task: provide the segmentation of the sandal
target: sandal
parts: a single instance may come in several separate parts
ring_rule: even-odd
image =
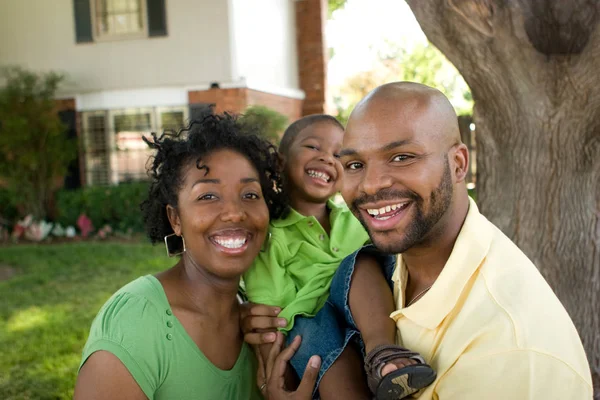
[[[369,353],[365,359],[365,368],[369,387],[377,400],[398,400],[417,392],[421,389],[430,385],[436,378],[436,373],[425,361],[419,354],[402,347],[395,345],[380,345],[375,348]],[[397,369],[382,377],[381,372],[384,365],[398,358],[408,358],[417,361],[418,363]]]

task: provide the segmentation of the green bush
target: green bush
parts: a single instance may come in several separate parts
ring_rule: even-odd
[[[18,219],[19,215],[18,208],[17,209],[18,201],[18,197],[14,191],[4,187],[0,187],[0,224],[5,223],[11,226]]]
[[[66,173],[68,164],[77,156],[77,148],[75,139],[68,139],[63,125],[56,111],[55,95],[64,77],[56,72],[38,73],[15,67],[0,69],[0,80],[3,84],[0,88],[0,174],[6,186],[18,195],[20,205],[24,214],[32,214],[35,218],[43,219],[48,216],[55,187],[54,183]]]
[[[126,232],[130,229],[134,232],[143,232],[144,228],[139,204],[148,196],[148,183],[144,182],[122,184],[117,186],[95,187],[88,187],[81,189],[60,191],[57,196],[57,221],[64,226],[76,226],[76,221],[81,213],[85,213],[91,220],[96,231],[107,224],[114,230]]]
[[[268,140],[274,144],[279,144],[280,136],[288,125],[288,118],[284,115],[267,107],[259,105],[254,105],[249,107],[248,107],[241,118],[242,122],[248,125],[253,126],[258,128],[262,137]]]

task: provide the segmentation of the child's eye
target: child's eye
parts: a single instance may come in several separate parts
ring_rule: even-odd
[[[340,157],[340,155],[339,154],[335,154],[333,155],[335,159],[336,158],[339,159]]]
[[[310,145],[306,145],[305,147],[313,150],[318,150],[318,147]]]
[[[359,162],[351,162],[347,164],[346,164],[345,168],[351,170],[357,170],[362,168],[363,166],[363,164]]]
[[[199,196],[197,199],[198,200],[213,200],[217,198],[214,194],[208,193],[209,194],[204,194]]]

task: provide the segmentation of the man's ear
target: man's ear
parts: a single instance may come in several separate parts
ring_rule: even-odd
[[[453,151],[452,156],[454,166],[454,170],[455,182],[461,182],[465,180],[469,167],[469,154],[468,149],[465,144],[461,143],[457,145]]]
[[[172,228],[174,232],[177,236],[181,236],[182,233],[181,228],[181,223],[179,215],[177,209],[170,205],[167,205],[166,208],[168,218]]]

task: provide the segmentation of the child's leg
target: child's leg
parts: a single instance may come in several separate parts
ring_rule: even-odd
[[[366,400],[371,399],[372,395],[366,383],[363,367],[362,356],[356,348],[349,345],[344,350],[337,359],[325,373],[322,378],[318,389],[321,400],[335,400],[339,399],[362,400]]]
[[[390,314],[395,311],[395,306],[393,294],[378,262],[374,257],[364,254],[359,254],[356,259],[355,268],[350,285],[349,300],[350,311],[364,342],[366,355],[378,346],[395,344],[396,338],[396,326],[394,321],[390,318]],[[407,365],[415,364],[417,361],[407,358],[399,358],[385,365],[382,371],[382,375]]]
[[[395,400],[403,398],[429,385],[435,380],[436,374],[419,354],[396,345],[396,327],[394,322],[389,316],[395,309],[392,291],[379,262],[371,255],[365,253],[357,255],[352,276],[349,283],[348,298],[348,304],[354,323],[361,334],[365,347],[366,354],[365,363],[368,385],[378,400]]]

